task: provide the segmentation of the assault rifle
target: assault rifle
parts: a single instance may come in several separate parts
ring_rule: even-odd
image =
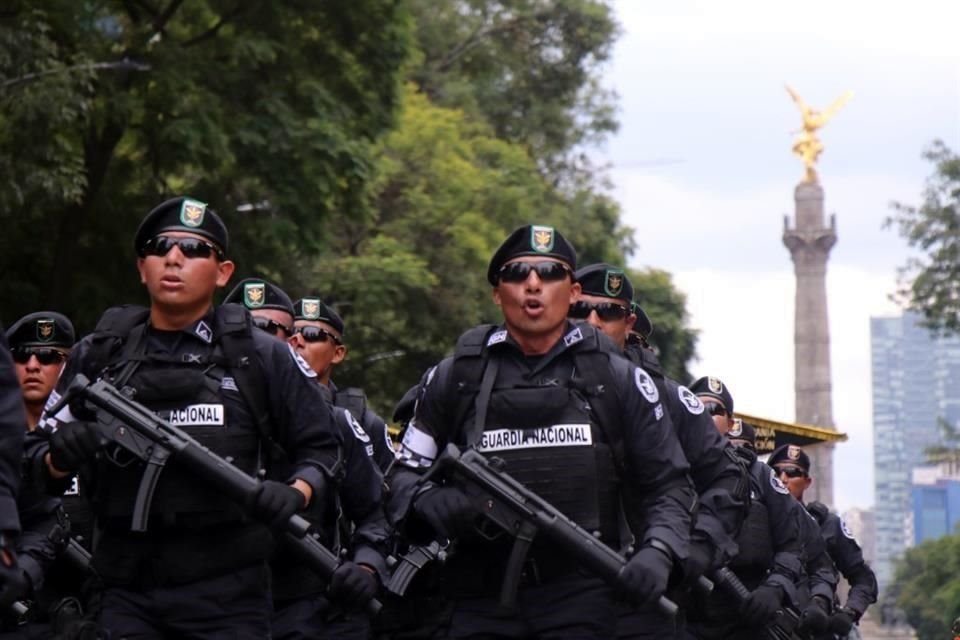
[[[131,527],[133,531],[145,531],[153,495],[160,474],[170,457],[176,457],[178,464],[240,504],[246,504],[260,482],[196,441],[188,434],[133,400],[131,389],[119,390],[104,379],[92,383],[84,376],[78,373],[63,396],[47,413],[54,415],[73,399],[80,399],[103,410],[97,413],[101,434],[108,442],[116,444],[146,463],[136,499]],[[310,522],[298,515],[294,515],[287,521],[283,538],[288,547],[328,581],[340,564],[340,559],[320,543],[316,533],[310,531]],[[368,614],[377,615],[382,604],[374,598],[367,605]]]
[[[579,526],[547,502],[506,473],[501,459],[489,460],[472,448],[462,452],[455,445],[449,444],[423,480],[429,479],[437,472],[459,485],[484,517],[515,537],[506,568],[500,599],[502,604],[508,607],[515,603],[524,564],[535,535],[541,534],[567,554],[572,562],[576,562],[615,588],[625,588],[621,573],[627,562],[625,557]],[[675,616],[678,606],[662,595],[657,602],[658,609],[670,616]]]
[[[793,608],[786,606],[778,610],[773,619],[765,628],[767,640],[803,640],[800,631],[801,620],[800,616]],[[751,594],[749,589],[745,586],[736,574],[727,567],[721,567],[712,574],[712,581],[731,594],[741,605],[749,599]]]

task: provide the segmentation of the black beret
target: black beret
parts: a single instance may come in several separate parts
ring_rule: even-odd
[[[341,317],[331,306],[326,304],[318,295],[314,297],[305,297],[298,300],[294,303],[294,318],[297,320],[308,320],[324,322],[334,328],[342,335],[344,334],[344,323]]]
[[[599,296],[631,302],[634,294],[632,283],[626,275],[624,269],[604,263],[590,265],[577,270],[575,274],[575,280],[581,284],[582,292],[589,295]]]
[[[286,312],[293,316],[294,312],[293,304],[289,296],[279,287],[265,280],[257,278],[248,278],[241,281],[228,293],[223,302],[241,304],[250,310],[265,309],[273,309]]]
[[[638,333],[646,340],[649,340],[653,333],[654,329],[652,322],[649,317],[639,304],[635,302],[631,302],[631,310],[637,317],[632,330]]]
[[[536,225],[526,225],[513,231],[495,252],[489,264],[487,276],[489,284],[496,286],[498,282],[500,269],[506,263],[515,258],[525,256],[539,256],[557,259],[566,263],[572,271],[576,271],[576,252],[572,245],[557,231],[552,226]]]
[[[134,242],[135,251],[139,254],[147,241],[164,232],[172,231],[189,232],[206,238],[220,247],[226,253],[228,249],[228,234],[225,224],[219,216],[203,202],[187,197],[178,197],[163,202],[148,213],[141,223],[135,235]]]
[[[65,316],[59,313],[50,311],[42,311],[28,314],[17,321],[5,332],[11,349],[22,346],[43,346],[72,347],[76,339],[75,330],[70,320]]]
[[[731,394],[726,384],[718,378],[710,376],[711,377],[702,377],[695,381],[689,388],[698,396],[708,396],[720,400],[731,415],[734,411],[734,402]]]
[[[773,466],[779,463],[791,463],[801,468],[806,472],[809,473],[811,463],[809,457],[800,446],[788,444],[779,447],[771,453],[767,461],[768,465]]]
[[[748,442],[755,446],[756,438],[756,430],[752,425],[739,418],[734,418],[733,425],[726,435],[731,440],[740,440]]]

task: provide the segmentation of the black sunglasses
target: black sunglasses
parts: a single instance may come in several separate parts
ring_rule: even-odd
[[[583,301],[578,301],[570,305],[568,316],[575,319],[584,319],[588,318],[592,311],[596,311],[598,318],[603,321],[621,320],[627,317],[629,310],[626,306],[611,302],[594,303]]]
[[[553,261],[542,261],[540,262],[513,262],[501,267],[498,276],[499,282],[514,283],[522,283],[528,278],[531,271],[535,271],[542,282],[555,282],[563,280],[572,273],[569,267],[559,262]]]
[[[263,317],[254,316],[252,320],[255,327],[275,336],[282,334],[282,337],[286,338],[293,333],[293,329],[287,326],[270,319]]]
[[[728,415],[727,409],[722,404],[714,402],[703,402],[704,405],[708,412],[711,416]]]
[[[306,342],[325,342],[329,339],[334,341],[338,345],[342,345],[342,339],[329,331],[320,327],[309,325],[305,325],[294,329],[293,333],[301,335]]]
[[[782,474],[787,476],[789,478],[795,478],[804,477],[808,474],[802,469],[797,467],[775,467],[776,471],[778,475]]]
[[[24,364],[28,363],[31,357],[36,357],[38,361],[41,365],[51,365],[63,363],[67,359],[67,354],[63,351],[51,348],[38,348],[18,347],[11,350],[13,361],[19,364]]]
[[[223,251],[216,244],[197,238],[177,238],[166,236],[156,236],[145,243],[140,252],[141,257],[152,256],[165,257],[173,247],[177,246],[182,254],[188,259],[199,258],[209,258],[212,254],[222,261],[225,257]]]

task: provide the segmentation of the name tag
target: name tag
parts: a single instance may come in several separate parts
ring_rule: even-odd
[[[563,424],[535,429],[500,429],[483,432],[479,446],[480,452],[492,452],[505,450],[581,446],[592,446],[592,432],[589,424]]]
[[[224,408],[222,404],[198,404],[188,406],[183,408],[170,410],[167,420],[172,424],[176,426],[222,426],[225,424],[224,419]]]

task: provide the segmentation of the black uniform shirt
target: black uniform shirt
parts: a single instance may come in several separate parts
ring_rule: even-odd
[[[22,396],[5,333],[0,325],[0,531],[15,533],[20,532],[20,523],[17,510],[17,498],[20,482],[20,467],[26,429],[26,418]]]
[[[826,544],[827,552],[839,571],[850,584],[850,588],[845,606],[853,610],[858,616],[862,615],[871,604],[877,601],[878,587],[875,574],[863,558],[862,551],[852,533],[839,516],[827,510],[825,506],[815,503],[807,506],[820,523],[820,530]],[[824,515],[822,520],[814,509],[816,504],[821,507]]]
[[[655,539],[667,545],[678,560],[686,559],[691,521],[690,509],[695,498],[687,475],[689,468],[659,394],[646,374],[625,359],[615,354],[609,359],[610,375],[623,424],[624,460],[627,477],[621,480],[630,485],[629,495],[638,497],[629,505],[647,525],[644,531],[636,533],[644,545]],[[439,452],[449,443],[464,446],[466,435],[462,425],[454,424],[460,393],[453,378],[453,358],[447,358],[426,374],[414,419],[407,427],[391,486],[395,499],[411,505],[418,475],[412,470],[430,467]],[[584,325],[568,324],[565,334],[545,355],[527,358],[504,329],[492,333],[487,345],[491,358],[500,358],[500,376],[509,367],[520,367],[525,374],[534,371],[543,379],[569,374],[574,350],[595,328]]]
[[[648,371],[658,385],[685,456],[690,465],[690,474],[698,494],[699,505],[691,541],[706,543],[715,549],[714,566],[720,566],[737,554],[736,538],[749,507],[749,486],[745,466],[739,462],[732,446],[718,431],[700,399],[689,389],[663,374],[655,355],[639,347],[625,349],[626,358]]]

